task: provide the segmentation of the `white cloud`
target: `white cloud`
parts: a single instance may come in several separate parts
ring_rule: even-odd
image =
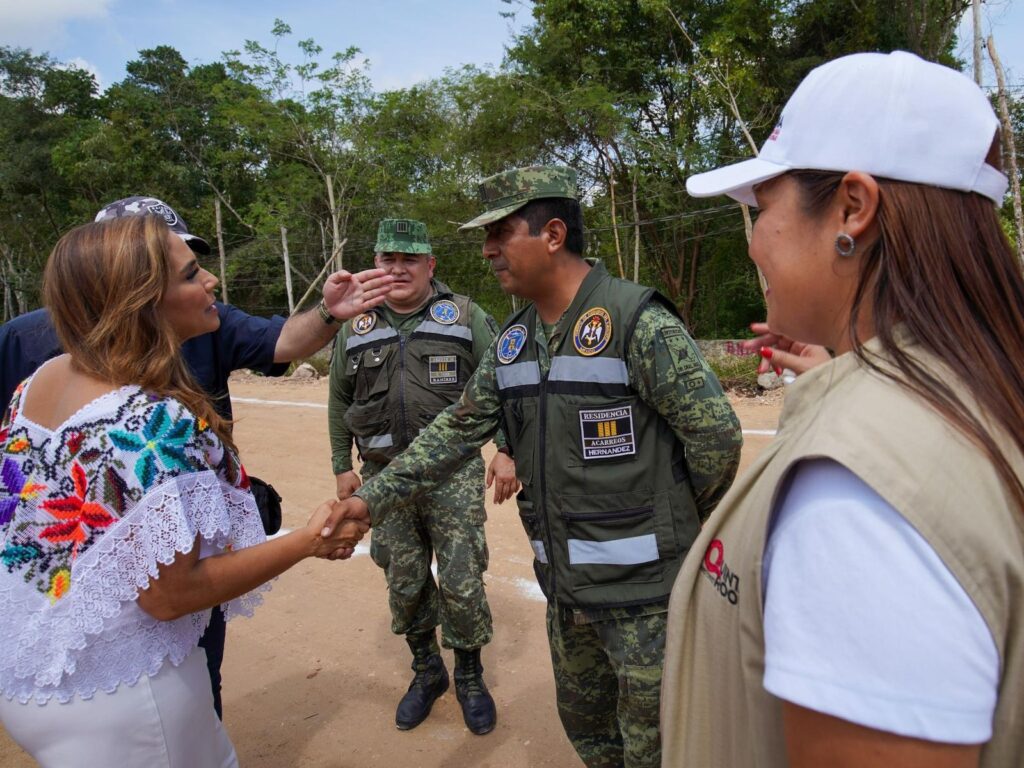
[[[98,67],[85,59],[77,57],[66,61],[63,66],[66,68],[73,68],[82,70],[93,75],[97,82],[98,88],[101,93],[105,90],[106,84],[104,83],[102,75]]]
[[[4,19],[0,32],[0,41],[7,44],[36,49],[48,47],[62,40],[66,35],[65,25],[69,22],[81,19],[100,19],[106,17],[114,0],[34,0],[30,2],[23,0],[0,0],[0,18]]]

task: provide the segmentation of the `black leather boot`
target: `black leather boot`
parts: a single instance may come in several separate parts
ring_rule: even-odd
[[[483,669],[480,659],[480,648],[469,650],[454,648],[456,666],[454,674],[457,699],[461,705],[465,724],[474,734],[481,735],[488,733],[494,729],[496,722],[496,710],[494,702],[482,678]]]
[[[407,692],[399,703],[396,713],[396,727],[401,730],[408,730],[416,727],[426,719],[430,712],[433,704],[449,687],[449,676],[438,648],[434,631],[428,634],[408,635],[406,639],[413,653],[412,669],[416,673]]]

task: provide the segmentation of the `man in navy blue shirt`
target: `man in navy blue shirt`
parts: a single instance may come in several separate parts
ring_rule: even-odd
[[[310,355],[323,348],[339,330],[342,322],[384,301],[392,279],[376,269],[354,274],[336,272],[326,280],[321,301],[315,310],[285,318],[276,315],[268,319],[252,316],[230,305],[217,303],[221,324],[216,331],[186,341],[182,347],[183,356],[197,382],[211,397],[218,412],[229,419],[232,414],[227,380],[233,370],[252,369],[273,377],[283,374],[291,361]],[[0,402],[5,410],[18,385],[41,365],[63,351],[46,309],[39,309],[20,316],[0,326]],[[212,250],[205,240],[190,233],[184,220],[169,206],[155,198],[135,196],[110,203],[97,214],[96,221],[126,216],[143,215],[161,215],[173,233],[198,254],[209,255]],[[206,651],[216,712],[221,716],[220,674],[225,638],[225,621],[219,608],[214,608],[208,629],[199,643]]]

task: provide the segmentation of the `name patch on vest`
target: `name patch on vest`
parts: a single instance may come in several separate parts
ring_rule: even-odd
[[[448,325],[456,323],[460,316],[460,312],[456,304],[449,300],[445,299],[434,303],[430,309],[430,316],[437,322],[444,325]]]
[[[372,330],[376,323],[376,314],[372,313],[364,313],[359,315],[352,320],[352,326],[353,330],[356,334],[363,335]]]
[[[521,324],[517,324],[508,328],[502,335],[497,344],[497,356],[499,361],[503,364],[508,364],[514,361],[518,356],[525,345],[527,337],[527,330],[525,326]]]
[[[632,406],[606,409],[584,409],[579,411],[582,452],[584,460],[596,460],[613,458],[636,454],[636,448],[632,416]]]
[[[428,377],[430,385],[443,385],[456,384],[458,380],[458,363],[456,355],[431,355],[428,360],[429,364],[429,372]]]
[[[578,320],[574,328],[573,341],[574,347],[581,355],[592,356],[601,352],[609,343],[612,333],[612,322],[608,311],[601,307],[594,307],[583,313]]]

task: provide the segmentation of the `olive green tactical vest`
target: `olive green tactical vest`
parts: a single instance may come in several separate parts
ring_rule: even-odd
[[[522,521],[534,549],[536,578],[548,599],[570,607],[607,607],[642,604],[666,599],[683,557],[700,528],[683,452],[669,424],[643,402],[630,385],[625,356],[639,313],[653,297],[675,312],[670,303],[650,289],[611,277],[599,263],[590,270],[565,316],[568,331],[551,357],[550,370],[543,376],[538,362],[537,313],[532,304],[509,319],[496,345],[496,377],[509,439],[523,489],[517,498]]]
[[[439,412],[458,399],[475,367],[472,333],[469,323],[470,298],[452,293],[444,284],[434,282],[437,292],[423,313],[422,322],[406,337],[388,324],[382,312],[375,310],[353,319],[344,339],[345,375],[354,378],[354,400],[345,415],[345,423],[354,436],[360,458],[386,464],[408,446]]]

